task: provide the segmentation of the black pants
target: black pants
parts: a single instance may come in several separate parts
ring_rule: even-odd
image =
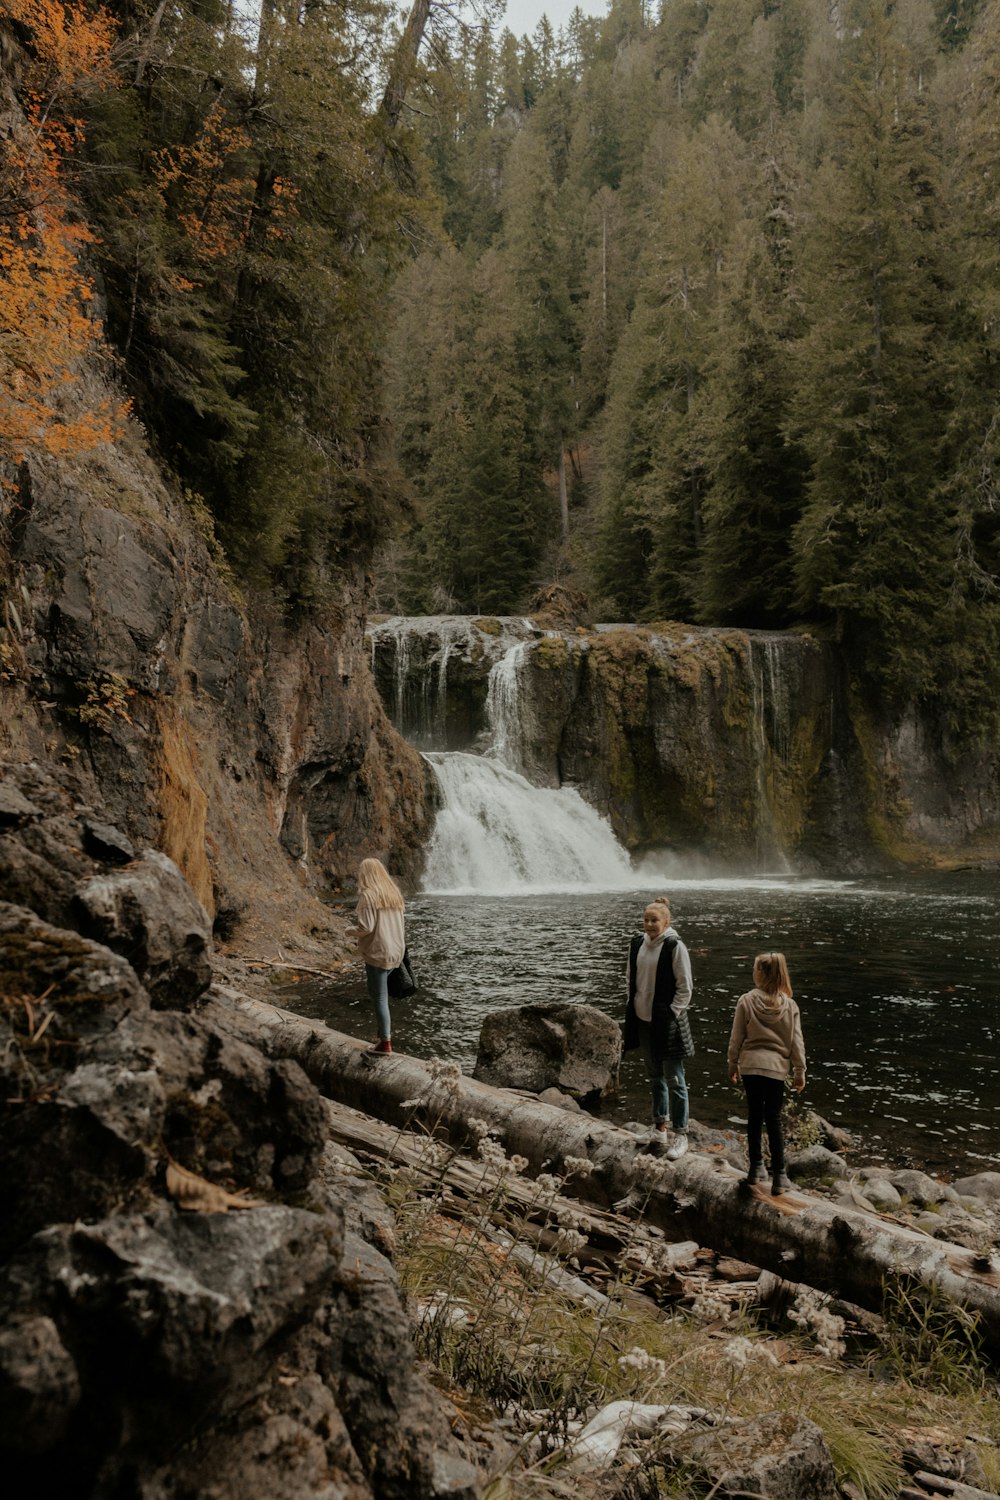
[[[781,1111],[784,1099],[784,1081],[763,1075],[743,1075],[742,1079],[746,1093],[748,1109],[748,1152],[751,1165],[762,1162],[762,1127],[766,1125],[772,1174],[784,1170],[784,1144],[781,1123]]]

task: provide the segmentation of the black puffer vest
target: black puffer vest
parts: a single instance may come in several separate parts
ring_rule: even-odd
[[[676,993],[676,980],[673,970],[673,957],[678,941],[669,937],[664,940],[656,971],[651,1021],[653,1053],[655,1057],[672,1059],[692,1056],[695,1050],[687,1010],[683,1011],[678,1018],[670,1007]],[[632,937],[629,952],[629,991],[625,1019],[623,1044],[625,1052],[639,1047],[639,1021],[635,1014],[634,1001],[636,985],[637,954],[644,939],[642,935]]]

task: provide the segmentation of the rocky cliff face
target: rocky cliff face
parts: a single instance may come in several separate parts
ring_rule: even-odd
[[[674,624],[648,628],[540,629],[530,621],[451,619],[377,621],[369,631],[377,684],[398,725],[417,742],[452,749],[493,742],[504,760],[539,786],[574,785],[611,823],[620,840],[634,851],[664,847],[756,867],[782,861],[831,871],[995,859],[1000,853],[1000,757],[993,751],[956,758],[915,715],[892,723],[849,680],[835,650],[802,634],[703,629]]]
[[[134,433],[130,441],[75,462],[33,461],[22,468],[17,495],[0,498],[0,567],[4,596],[0,651],[0,749],[10,755],[58,764],[76,777],[81,802],[99,802],[133,840],[160,848],[174,859],[224,933],[241,923],[276,940],[294,928],[326,930],[327,915],[312,895],[349,877],[364,854],[380,854],[405,876],[422,841],[427,819],[423,763],[392,729],[372,688],[363,634],[366,583],[361,565],[340,580],[334,604],[304,623],[290,625],[272,599],[242,594],[227,575],[190,506],[167,490]]]
[[[208,917],[172,862],[157,851],[133,850],[121,831],[78,806],[69,787],[39,768],[0,761],[0,889],[0,990],[0,1461],[9,1493],[167,1500],[210,1494],[220,1500],[259,1495],[476,1500],[478,1473],[451,1431],[456,1418],[417,1368],[401,1292],[391,1264],[392,1219],[357,1162],[327,1144],[326,1104],[296,1063],[266,1056],[252,1030],[238,1027],[222,993],[212,992]]]

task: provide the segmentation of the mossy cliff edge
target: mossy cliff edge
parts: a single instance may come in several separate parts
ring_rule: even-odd
[[[380,621],[370,631],[377,683],[387,705],[408,736],[452,750],[488,743],[485,708],[489,673],[503,661],[505,704],[494,704],[494,732],[504,740],[504,753],[534,784],[574,787],[610,821],[621,842],[636,852],[663,847],[759,867],[782,860],[829,870],[992,862],[1000,855],[1000,776],[995,748],[957,757],[914,712],[893,721],[851,680],[835,648],[801,633],[699,628],[677,623],[551,630],[529,619],[430,618]]]

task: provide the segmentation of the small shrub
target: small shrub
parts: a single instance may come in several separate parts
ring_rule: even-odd
[[[879,1355],[879,1366],[912,1384],[957,1393],[984,1387],[986,1377],[979,1315],[951,1300],[942,1292],[931,1289],[905,1275],[886,1279],[883,1285],[883,1313],[887,1326]]]

